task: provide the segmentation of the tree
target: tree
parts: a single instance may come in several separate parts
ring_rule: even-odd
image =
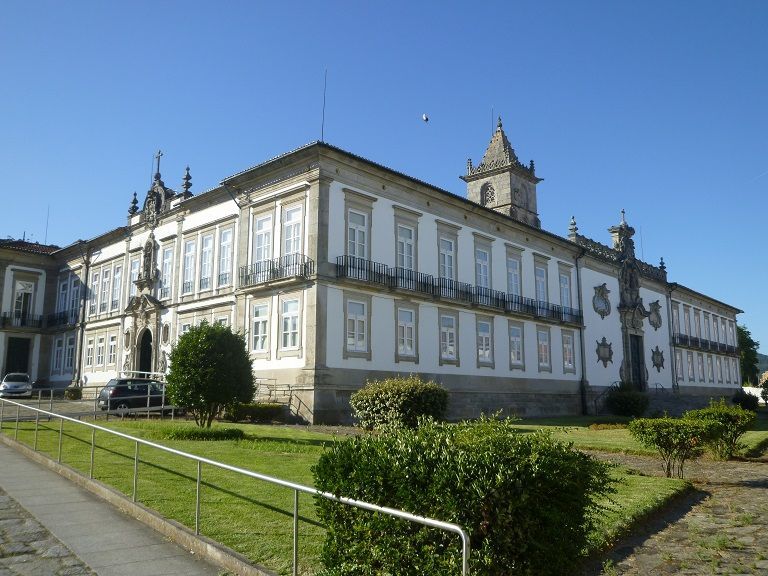
[[[758,380],[758,363],[757,350],[760,343],[752,339],[750,331],[744,326],[737,326],[738,341],[738,345],[740,352],[740,366],[743,382],[753,384],[757,384]]]
[[[167,392],[173,404],[186,407],[194,417],[197,426],[209,428],[213,420],[225,405],[235,402],[251,402],[254,393],[255,383],[244,335],[231,332],[230,327],[219,324],[212,325],[204,322],[182,335],[170,354],[170,369],[167,379]]]

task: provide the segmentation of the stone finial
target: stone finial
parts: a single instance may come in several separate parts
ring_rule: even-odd
[[[497,123],[497,130],[501,130],[502,128],[502,120],[500,115],[499,115]]]
[[[571,239],[575,239],[577,235],[578,229],[575,218],[575,216],[572,216],[569,227],[569,238]]]
[[[188,197],[192,195],[190,189],[192,185],[191,180],[190,169],[188,165],[186,168],[185,174],[183,178],[183,182],[182,186],[184,197]]]
[[[531,173],[531,174],[535,174],[535,164],[533,159],[531,159],[529,165],[529,169]]]
[[[473,170],[473,163],[471,158],[468,158],[467,161],[467,174],[471,174]]]
[[[666,271],[666,266],[663,257],[663,255],[660,259],[660,261],[659,268],[664,271]]]
[[[627,224],[625,217],[625,211],[623,208],[621,211],[621,225],[622,225],[626,226]]]
[[[138,204],[137,195],[135,191],[133,194],[133,198],[130,204],[130,206],[128,210],[129,215],[133,215],[137,213],[138,211]]]

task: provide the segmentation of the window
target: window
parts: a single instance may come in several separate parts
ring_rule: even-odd
[[[683,380],[683,363],[682,352],[679,350],[675,350],[675,356],[676,380],[679,382]]]
[[[367,331],[367,318],[366,303],[352,300],[348,300],[346,306],[346,348],[348,352],[367,352],[368,348]]]
[[[172,279],[172,269],[173,247],[165,247],[162,253],[161,276],[161,299],[169,298],[171,293]]]
[[[99,288],[100,280],[100,276],[99,272],[93,272],[91,278],[91,292],[90,299],[89,314],[94,314],[97,312],[98,304]]]
[[[397,266],[409,270],[414,270],[415,236],[414,229],[408,226],[398,225],[397,228]]]
[[[57,312],[62,312],[67,309],[68,297],[68,281],[64,281],[59,288],[59,296],[57,304]]]
[[[183,277],[182,294],[188,294],[194,291],[195,265],[196,240],[187,240],[184,244]]]
[[[692,335],[691,324],[691,315],[689,306],[684,306],[684,315],[685,333],[690,336]]]
[[[73,365],[75,342],[75,336],[68,336],[67,341],[64,358],[64,367],[65,371],[70,372],[72,371]]]
[[[537,327],[537,351],[539,371],[551,371],[550,333],[549,328]]]
[[[138,280],[140,264],[140,259],[133,259],[130,264],[130,278],[129,295],[134,297],[137,293],[137,288],[135,282]]]
[[[457,334],[457,327],[458,321],[457,316],[450,314],[440,314],[440,363],[457,363],[458,359]]]
[[[477,355],[478,365],[493,365],[493,359],[492,323],[490,319],[477,319]]]
[[[281,348],[286,349],[294,349],[299,347],[299,299],[290,299],[282,302],[281,321]]]
[[[202,237],[201,244],[200,277],[200,290],[206,290],[212,288],[213,260],[213,234],[208,234]]]
[[[728,344],[732,346],[736,345],[734,330],[734,326],[733,322],[728,321]]]
[[[570,275],[570,271],[560,270],[559,274],[560,302],[564,308],[571,308],[571,296]]]
[[[537,262],[534,269],[535,275],[535,296],[537,301],[542,302],[548,302],[547,275],[547,268],[546,263]]]
[[[191,330],[191,323],[182,323],[180,331],[181,335],[185,334]]]
[[[508,250],[507,259],[507,293],[518,297],[522,296],[521,269],[522,271],[521,254],[509,253]]]
[[[254,226],[254,239],[253,262],[256,264],[271,260],[272,256],[272,215],[267,215],[256,218]]]
[[[218,286],[228,286],[232,281],[232,241],[233,231],[230,227],[220,231],[219,261],[218,266]]]
[[[717,379],[718,383],[722,383],[723,381],[723,377],[722,358],[719,356],[716,357]]]
[[[726,383],[730,383],[731,381],[731,365],[730,361],[727,359],[725,360],[726,374]]]
[[[732,367],[733,373],[733,379],[734,383],[738,383],[740,380],[738,363],[735,358],[731,358]]]
[[[710,320],[710,316],[708,313],[704,313],[704,338],[709,341],[711,338]]]
[[[110,335],[108,343],[107,362],[109,365],[113,365],[116,363],[116,359],[117,339],[116,335]]]
[[[286,209],[284,213],[283,229],[284,255],[301,254],[302,216],[302,207],[298,206],[293,208]]]
[[[704,357],[702,353],[697,353],[697,363],[699,378],[701,382],[705,381],[705,372]]]
[[[707,380],[710,382],[714,382],[713,360],[711,355],[707,355]]]
[[[253,350],[257,352],[266,352],[268,349],[268,305],[261,303],[253,305],[253,327],[252,331],[253,345]]]
[[[93,366],[94,340],[92,337],[87,340],[86,353],[86,357],[85,362],[86,366]]]
[[[694,328],[695,332],[694,334],[696,338],[701,339],[701,315],[699,311],[695,309],[694,314]]]
[[[680,334],[679,311],[679,307],[677,303],[673,303],[672,308],[672,314],[673,334]]]
[[[349,209],[347,214],[348,222],[348,255],[359,258],[368,259],[368,214]]]
[[[563,371],[566,373],[575,373],[574,333],[572,332],[563,330],[562,333],[563,367]]]
[[[397,321],[397,360],[404,358],[413,359],[417,357],[416,326],[416,321],[417,315],[416,310],[412,308],[396,307]]]
[[[52,368],[54,372],[59,372],[61,371],[63,355],[63,338],[57,338],[55,342],[53,362],[53,368]]]
[[[727,344],[727,335],[726,322],[725,318],[721,318],[721,335],[722,343]]]
[[[695,377],[694,372],[694,358],[693,353],[689,351],[686,356],[687,356],[687,373],[689,381],[694,381]]]
[[[27,325],[29,315],[32,313],[32,302],[34,287],[34,282],[17,281],[16,285],[14,305],[14,317],[17,321],[18,325]]]
[[[228,316],[221,316],[217,318],[216,317],[215,323],[216,325],[225,326],[229,326],[230,324],[230,317]]]
[[[109,305],[110,287],[110,283],[111,271],[108,269],[102,271],[101,292],[99,307],[99,311],[103,312],[107,310]]]
[[[77,321],[78,317],[78,312],[80,308],[79,296],[80,288],[80,280],[76,278],[73,279],[70,293],[69,322],[73,324]]]
[[[490,256],[489,251],[483,248],[475,248],[475,282],[476,286],[484,288],[490,288],[490,272],[489,268],[490,260]]]
[[[438,264],[439,268],[439,277],[453,280],[456,278],[455,273],[455,241],[451,238],[447,238],[442,235],[439,239],[439,260]]]
[[[97,342],[96,357],[96,365],[101,367],[104,363],[105,341],[105,337],[99,337]]]
[[[719,323],[717,317],[713,316],[712,315],[713,333],[713,341],[717,343],[721,342],[720,341],[719,334]]]
[[[122,275],[122,266],[116,266],[114,270],[114,274],[112,284],[112,289],[110,309],[115,310],[119,308],[120,304],[121,289]]]
[[[523,324],[514,322],[509,322],[509,337],[510,359],[510,369],[524,369],[524,356],[523,339],[524,329]]]

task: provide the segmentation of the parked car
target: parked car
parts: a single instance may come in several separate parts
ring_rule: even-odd
[[[149,399],[149,407],[163,406],[164,394],[164,384],[154,380],[131,378],[111,379],[99,393],[98,404],[101,410],[114,410],[125,411],[134,409],[147,408]]]
[[[0,397],[31,397],[32,391],[32,385],[28,374],[24,373],[9,373],[4,376],[0,385]]]

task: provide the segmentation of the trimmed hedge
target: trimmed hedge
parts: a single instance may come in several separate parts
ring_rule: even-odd
[[[742,447],[739,441],[742,435],[753,426],[756,417],[756,413],[736,405],[728,405],[723,398],[718,401],[710,401],[710,407],[701,409],[688,411],[684,414],[684,418],[710,421],[718,423],[720,427],[718,434],[709,440],[707,444],[714,456],[719,459],[726,460],[734,456]]]
[[[621,385],[610,389],[607,395],[605,405],[612,414],[619,416],[636,417],[641,417],[647,409],[649,404],[649,396],[644,392],[637,390],[630,385],[622,383]]]
[[[282,404],[261,402],[259,403],[239,403],[226,407],[223,417],[226,421],[235,422],[247,421],[253,423],[266,423],[284,420],[284,412],[286,407]]]
[[[458,524],[470,534],[472,575],[530,574],[543,575],[570,574],[588,539],[599,498],[613,491],[608,465],[584,454],[542,432],[517,434],[510,420],[483,419],[477,422],[451,425],[425,420],[416,429],[398,428],[379,435],[363,435],[332,444],[313,469],[317,489]],[[368,576],[385,574],[441,576],[461,573],[461,541],[457,535],[317,498],[316,505],[321,522],[328,527],[321,558],[325,567],[322,576]]]
[[[420,417],[428,416],[437,420],[442,419],[447,408],[448,392],[435,382],[425,382],[413,374],[406,378],[401,377],[368,382],[366,386],[351,395],[350,402],[353,414],[361,426],[367,430],[380,429],[392,426],[416,427]]]
[[[240,440],[245,438],[245,434],[242,429],[236,428],[221,428],[217,427],[207,428],[186,425],[184,426],[167,425],[157,427],[152,433],[153,436],[161,439],[172,440],[205,441]]]
[[[703,452],[704,445],[709,442],[719,434],[721,426],[718,422],[698,419],[678,419],[666,417],[654,419],[637,419],[630,422],[629,427],[630,434],[641,443],[647,447],[656,449],[662,458],[664,471],[667,477],[671,477],[675,472],[678,478],[683,478],[684,464],[686,460],[700,456]]]

